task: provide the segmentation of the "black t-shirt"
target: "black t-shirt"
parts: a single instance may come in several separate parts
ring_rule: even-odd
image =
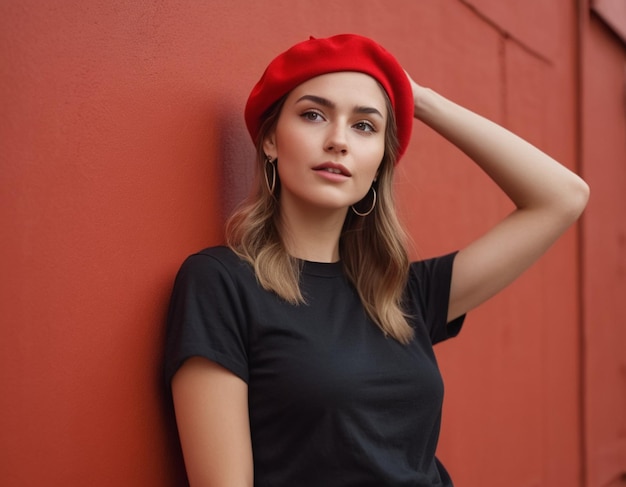
[[[434,456],[440,429],[443,386],[431,345],[459,333],[463,318],[446,325],[453,254],[412,264],[406,291],[406,309],[416,336],[407,346],[385,336],[367,315],[353,286],[345,276],[340,263],[302,262],[301,288],[307,304],[292,305],[260,287],[251,266],[226,247],[214,247],[191,256],[184,262],[176,279],[170,307],[166,357],[166,376],[168,383],[180,365],[190,356],[202,356],[227,368],[248,384],[250,426],[254,461],[254,487],[316,487],[451,486],[450,477]]]

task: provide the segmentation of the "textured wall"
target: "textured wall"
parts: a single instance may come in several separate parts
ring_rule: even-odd
[[[247,93],[273,55],[309,35],[322,36],[351,31],[374,37],[396,55],[420,82],[519,132],[570,167],[576,167],[579,149],[576,48],[577,20],[574,2],[502,2],[498,0],[296,1],[248,2],[243,0],[50,2],[0,1],[0,270],[0,484],[12,487],[86,485],[97,487],[169,486],[184,482],[175,432],[160,378],[164,317],[174,273],[184,257],[194,250],[220,242],[224,217],[248,189],[253,150],[244,128],[242,112]],[[531,270],[499,296],[472,314],[460,338],[437,348],[448,387],[440,455],[459,486],[581,486],[584,463],[579,254],[577,232],[572,230]],[[397,183],[402,212],[415,241],[414,255],[429,256],[460,247],[512,209],[506,199],[462,154],[417,122],[413,142],[401,165]],[[613,161],[603,176],[594,171],[594,183],[623,191],[623,180],[610,179],[619,164]],[[586,235],[606,226],[600,215],[611,209],[611,200],[595,209]],[[591,263],[602,249],[599,238],[588,245],[585,256]],[[613,267],[596,268],[595,284]],[[617,434],[607,424],[607,438]],[[608,147],[610,158],[621,157]],[[591,289],[584,296],[598,299]]]

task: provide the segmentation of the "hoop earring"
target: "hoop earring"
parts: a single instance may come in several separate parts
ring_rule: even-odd
[[[370,208],[367,212],[359,212],[355,207],[355,205],[351,205],[351,208],[354,213],[359,216],[362,217],[368,216],[374,209],[376,205],[377,199],[377,195],[376,191],[373,186],[370,188],[373,194],[373,199],[372,204]]]
[[[265,181],[269,192],[272,196],[275,190],[276,182],[276,166],[274,165],[274,161],[270,156],[266,156],[264,171]],[[267,174],[271,172],[271,175]]]

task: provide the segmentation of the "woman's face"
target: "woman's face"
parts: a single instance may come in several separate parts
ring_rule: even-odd
[[[340,72],[318,76],[303,83],[294,89],[286,99],[273,133],[264,140],[265,153],[278,161],[277,167],[281,185],[281,206],[294,205],[304,210],[311,209],[344,210],[364,197],[370,189],[384,154],[385,132],[388,117],[383,90],[371,76],[354,72]]]

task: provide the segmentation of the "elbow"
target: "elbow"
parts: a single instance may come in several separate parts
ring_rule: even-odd
[[[588,184],[583,180],[579,178],[579,179],[576,191],[576,198],[577,204],[576,206],[578,213],[577,217],[581,215],[588,203],[590,195],[590,188]]]
[[[581,215],[585,209],[589,200],[590,194],[590,187],[584,180],[576,176],[575,180],[571,184],[567,193],[566,204],[564,204],[564,211],[566,212],[567,218],[571,220],[572,223],[576,221]]]

